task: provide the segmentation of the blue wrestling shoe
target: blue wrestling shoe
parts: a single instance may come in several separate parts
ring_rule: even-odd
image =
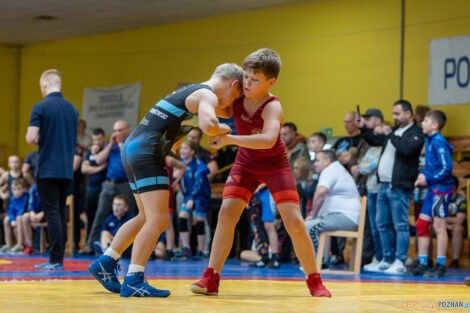
[[[52,263],[48,261],[49,262],[42,263],[44,264],[39,264],[34,266],[35,269],[50,270],[64,270],[64,268],[63,263]]]
[[[122,297],[167,297],[171,294],[169,290],[160,290],[148,285],[148,282],[144,278],[144,272],[140,272],[125,277],[121,290],[120,295]]]
[[[119,266],[116,260],[106,255],[102,255],[88,266],[88,271],[96,280],[102,284],[104,288],[111,292],[116,293],[121,293],[121,285],[117,277],[117,273],[119,270]]]

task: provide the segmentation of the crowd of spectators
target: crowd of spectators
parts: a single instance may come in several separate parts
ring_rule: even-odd
[[[445,114],[419,105],[414,113],[409,101],[399,100],[392,105],[393,125],[384,121],[383,112],[371,107],[361,116],[355,112],[347,112],[344,117],[344,126],[347,136],[334,140],[317,131],[307,138],[299,133],[295,124],[288,121],[282,125],[280,135],[285,146],[299,195],[301,212],[316,251],[320,232],[330,230],[352,230],[357,229],[361,205],[360,197],[367,196],[367,212],[362,263],[365,270],[382,272],[386,274],[424,274],[415,270],[420,266],[430,276],[442,276],[445,272],[439,266],[458,267],[466,225],[467,205],[465,194],[455,178],[448,183],[452,170],[452,160],[447,158],[443,164],[430,150],[440,138],[440,130],[445,124]],[[86,121],[79,120],[73,164],[73,179],[68,191],[68,195],[74,195],[74,239],[69,241],[76,253],[85,254],[103,253],[120,226],[138,212],[122,163],[120,151],[131,130],[125,120],[116,121],[107,143],[104,129],[96,128],[88,136]],[[172,178],[170,198],[170,225],[160,238],[152,256],[167,260],[207,258],[216,222],[219,194],[211,195],[211,184],[224,182],[238,149],[232,145],[211,153],[199,145],[203,133],[196,127],[189,134],[176,155],[169,156],[166,163]],[[22,162],[20,156],[12,155],[8,158],[8,170],[0,169],[0,189],[2,216],[2,235],[0,253],[21,253],[28,255],[35,253],[36,225],[45,221],[37,188],[37,152],[31,152]],[[254,267],[280,268],[283,261],[298,262],[272,197],[265,185],[260,185],[247,207],[238,225],[235,245],[231,255],[251,262]],[[345,238],[327,238],[322,268],[345,264],[344,251],[346,242]],[[432,206],[433,210],[443,209],[440,214],[427,213],[426,197],[439,196],[426,186],[439,184],[443,178],[447,196],[440,207]],[[427,253],[429,242],[421,238],[438,234],[438,260],[432,265],[432,254]],[[415,234],[419,260],[409,260],[410,233]],[[447,239],[447,229],[451,237],[452,257],[446,262]],[[410,207],[414,207],[417,226],[409,228]],[[443,153],[442,146],[438,149],[450,159],[451,145]],[[422,214],[431,217],[424,224]],[[433,125],[432,131],[427,129],[426,123]],[[428,171],[432,161],[433,173]]]

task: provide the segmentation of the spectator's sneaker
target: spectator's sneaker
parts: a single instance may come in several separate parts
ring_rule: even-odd
[[[104,288],[111,292],[116,293],[121,293],[121,285],[117,276],[119,270],[119,266],[116,260],[106,255],[102,255],[88,266],[88,271],[96,280],[102,284]]]
[[[104,253],[103,248],[101,245],[102,244],[98,241],[95,241],[93,244],[93,248],[96,254],[97,253],[98,255],[102,255]]]
[[[204,259],[209,259],[210,257],[210,252],[205,252],[203,256]]]
[[[383,260],[377,265],[377,271],[382,272],[388,269],[391,265],[391,264]]]
[[[398,275],[404,274],[406,272],[406,268],[404,264],[401,260],[396,259],[390,266],[388,269],[384,270],[384,272],[385,274]]]
[[[426,278],[436,278],[444,276],[446,271],[444,266],[438,263],[436,263],[434,267],[425,272],[423,276]]]
[[[192,285],[191,285],[190,289],[193,293],[197,294],[212,295],[217,295],[220,281],[220,275],[217,273],[215,273],[213,268],[207,267],[204,272],[202,279]]]
[[[468,286],[470,287],[470,277],[466,277],[464,280],[464,283]]]
[[[88,245],[86,246],[82,249],[78,251],[78,254],[87,255],[92,255],[94,254],[94,250],[89,246]]]
[[[24,247],[21,247],[17,245],[14,246],[10,249],[7,250],[6,253],[14,253],[12,254],[22,253],[24,251]]]
[[[344,259],[342,255],[332,255],[331,260],[331,264],[335,266],[337,266],[344,265],[345,263]]]
[[[420,276],[424,274],[428,269],[428,266],[424,264],[418,263],[416,266],[412,267],[406,272],[404,273],[407,275],[411,275]]]
[[[321,265],[321,270],[330,270],[330,263],[328,262],[323,261]]]
[[[30,246],[27,244],[25,244],[25,248],[23,252],[23,255],[32,255],[34,251],[32,246]]]
[[[64,268],[63,263],[52,263],[48,261],[42,264],[36,265],[34,267],[35,269],[48,270],[64,270]]]
[[[458,259],[455,259],[451,260],[449,267],[449,268],[453,268],[457,269],[461,268],[459,266],[459,261]]]
[[[203,252],[201,251],[197,251],[196,255],[193,256],[193,259],[196,260],[202,260],[204,256]]]
[[[3,245],[0,249],[0,253],[6,253],[6,251],[7,251],[11,248],[6,245]]]
[[[266,265],[266,268],[271,269],[279,269],[280,267],[279,257],[278,256],[274,256]]]
[[[409,258],[407,258],[405,262],[405,266],[408,267],[414,267],[419,263],[417,259]]]
[[[175,255],[173,251],[174,250],[167,249],[166,252],[165,257],[164,255],[163,260],[170,261],[174,259]]]
[[[373,266],[364,267],[365,272],[366,271],[375,272],[381,272],[389,267],[391,265],[383,260],[377,264]],[[368,265],[370,265],[369,263]]]
[[[167,297],[171,294],[169,290],[160,290],[153,287],[149,285],[147,281],[144,278],[144,272],[140,272],[125,277],[121,288],[120,295],[122,297]]]
[[[188,247],[183,247],[182,251],[179,252],[175,254],[175,258],[180,259],[186,259],[192,257],[192,253],[190,248]]]
[[[267,258],[266,260],[262,258],[262,259],[259,260],[259,261],[251,263],[250,265],[249,263],[249,267],[260,268],[265,268],[269,261]]]
[[[374,257],[371,263],[364,265],[363,268],[365,271],[374,271],[374,268],[376,272],[377,271],[377,267],[380,262],[379,260],[378,260]]]
[[[311,296],[316,297],[331,297],[331,294],[325,287],[322,283],[322,281],[321,277],[319,273],[311,273],[306,280],[307,285],[310,291]]]

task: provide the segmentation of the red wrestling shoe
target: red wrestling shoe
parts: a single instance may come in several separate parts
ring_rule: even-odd
[[[195,283],[196,284],[191,285],[190,289],[193,293],[197,294],[212,295],[217,295],[218,293],[219,282],[220,280],[220,275],[217,273],[215,273],[213,268],[209,267],[205,269],[202,279]]]
[[[310,291],[311,296],[316,297],[331,297],[331,294],[325,287],[322,283],[322,280],[319,273],[311,273],[306,280],[307,285]]]

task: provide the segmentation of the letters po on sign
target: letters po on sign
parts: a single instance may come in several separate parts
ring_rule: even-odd
[[[430,40],[430,65],[428,95],[428,101],[429,105],[442,105],[470,103],[470,36],[436,39]]]

